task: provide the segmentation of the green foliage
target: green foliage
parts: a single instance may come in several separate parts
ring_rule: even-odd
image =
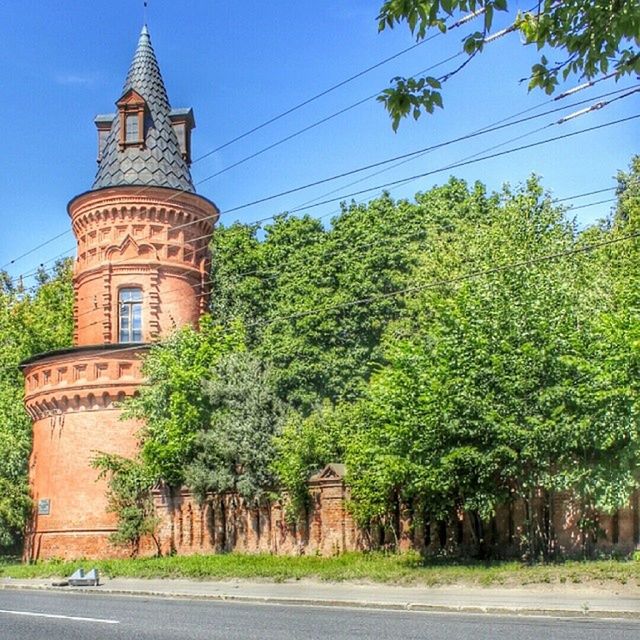
[[[23,471],[17,480],[0,475],[0,549],[12,548],[20,538],[24,529],[32,504],[29,495],[25,474]]]
[[[571,0],[562,2],[543,0],[533,8],[517,14],[510,28],[520,33],[525,45],[534,45],[538,50],[549,49],[564,56],[559,62],[551,64],[544,53],[531,69],[529,89],[539,88],[551,95],[560,82],[572,78],[591,80],[612,72],[618,77],[640,72],[640,8],[637,2],[621,0],[609,0],[594,2],[587,0]],[[491,32],[496,12],[507,11],[514,6],[505,0],[385,0],[378,15],[379,31],[405,22],[418,40],[423,39],[431,28],[446,32],[448,28],[460,26],[457,22],[447,24],[449,18],[458,19],[470,12],[483,11],[483,30],[467,33],[463,39],[463,51],[469,56],[461,66],[439,78],[395,78],[393,87],[386,90],[379,96],[391,116],[394,130],[398,127],[400,120],[411,112],[416,120],[423,110],[431,114],[436,106],[442,107],[441,84],[459,71],[486,46],[485,40]]]
[[[114,544],[130,547],[132,557],[138,555],[141,539],[145,536],[150,536],[155,542],[159,553],[160,548],[156,536],[158,520],[155,514],[152,493],[154,479],[147,466],[138,460],[134,460],[113,454],[99,454],[92,460],[92,465],[100,471],[99,478],[108,478],[108,511],[118,515],[118,529],[109,537]]]
[[[72,311],[71,260],[56,263],[52,276],[43,271],[38,272],[35,291],[27,291],[21,286],[15,286],[6,274],[0,273],[0,549],[14,545],[20,540],[31,506],[28,492],[27,473],[27,464],[31,446],[31,422],[24,407],[24,380],[18,365],[22,361],[35,354],[71,345],[72,339]]]
[[[394,87],[386,89],[378,97],[378,101],[382,102],[392,118],[393,131],[397,131],[401,120],[411,113],[414,120],[418,120],[424,110],[428,113],[433,113],[436,107],[443,108],[442,94],[439,90],[442,85],[441,81],[431,76],[420,78],[404,78],[400,76],[393,78]]]
[[[547,501],[555,490],[573,492],[586,527],[596,510],[610,512],[624,506],[638,482],[640,439],[638,416],[639,275],[638,244],[631,236],[638,233],[638,158],[629,174],[620,174],[619,209],[610,223],[579,233],[533,179],[520,189],[488,197],[479,185],[472,191],[457,181],[417,197],[416,211],[430,211],[422,219],[424,239],[410,275],[414,291],[385,326],[368,381],[358,396],[290,421],[277,441],[279,454],[275,468],[295,507],[305,506],[307,477],[327,462],[346,461],[354,515],[362,526],[374,521],[393,527],[398,504],[412,505],[441,520],[462,509],[486,521],[500,504],[520,497],[528,510],[527,552],[531,558],[551,551],[551,534],[532,507],[540,488]],[[438,208],[443,194],[449,207]]]
[[[204,429],[209,421],[211,406],[202,384],[210,369],[225,354],[243,348],[243,332],[237,325],[225,327],[214,323],[209,316],[204,316],[201,320],[199,331],[188,325],[176,331],[164,342],[152,346],[143,366],[143,373],[149,382],[138,395],[126,401],[122,417],[142,420],[145,425],[141,432],[141,457],[152,477],[174,486],[183,483],[185,470],[194,455],[198,432]]]
[[[604,228],[592,231],[590,236],[611,242],[590,260],[591,282],[587,283],[588,301],[594,313],[590,324],[591,340],[582,346],[580,357],[575,364],[581,376],[573,390],[574,412],[581,416],[570,436],[583,451],[583,465],[576,480],[586,508],[612,511],[625,504],[631,489],[637,486],[640,468],[639,450],[640,446],[640,407],[638,401],[640,394],[640,248],[640,156],[632,160],[630,171],[618,174],[618,205],[613,217]]]
[[[287,496],[289,512],[294,515],[301,513],[309,504],[308,480],[312,474],[320,470],[329,463],[343,460],[345,453],[345,439],[348,435],[343,416],[327,402],[320,408],[305,419],[299,414],[291,414],[282,431],[275,439],[277,454],[273,463],[273,468]]]
[[[290,580],[312,579],[331,581],[346,581],[433,586],[440,585],[502,586],[561,585],[572,583],[591,584],[600,589],[607,585],[613,588],[622,585],[640,586],[640,565],[639,561],[605,560],[586,562],[567,561],[559,564],[526,566],[518,562],[461,561],[442,558],[424,558],[416,553],[396,554],[369,552],[359,552],[327,557],[309,555],[296,557],[267,554],[231,554],[172,556],[149,558],[100,560],[66,562],[55,560],[27,565],[3,563],[0,558],[0,576],[20,579],[68,576],[80,566],[87,570],[95,566],[103,576],[137,578],[183,578],[195,580],[250,579],[279,582]]]
[[[186,469],[185,476],[187,484],[201,500],[210,492],[222,493],[232,491],[237,493],[251,504],[257,505],[276,489],[276,482],[271,469],[275,455],[273,438],[279,432],[286,415],[285,407],[275,394],[269,379],[269,373],[257,357],[247,352],[238,352],[223,356],[211,369],[203,383],[205,396],[210,408],[209,424],[198,431],[195,444],[195,456]]]
[[[388,514],[395,496],[424,503],[435,518],[444,518],[458,507],[488,517],[514,491],[526,497],[527,488],[544,485],[554,459],[561,420],[555,413],[567,372],[559,357],[566,353],[580,310],[573,282],[574,261],[535,262],[538,258],[572,248],[574,233],[542,195],[534,180],[521,192],[506,191],[480,221],[460,222],[454,230],[434,234],[417,279],[427,287],[410,302],[409,316],[387,339],[387,364],[373,377],[366,400],[357,409],[366,428],[361,429],[357,443],[347,455],[357,512],[361,521]],[[498,264],[520,262],[523,267],[493,271]],[[488,273],[476,278],[464,278],[468,273]],[[429,287],[430,282],[445,284]]]
[[[213,241],[214,317],[242,319],[247,331],[248,347],[270,365],[277,392],[282,399],[305,415],[325,400],[353,400],[359,396],[374,367],[381,357],[380,341],[386,325],[402,315],[403,299],[389,294],[410,285],[412,271],[417,266],[428,223],[448,224],[452,215],[465,215],[481,195],[481,187],[470,193],[463,182],[452,179],[448,184],[424,195],[418,203],[394,202],[388,195],[364,205],[346,206],[327,231],[315,219],[281,216],[265,229],[264,237],[259,241],[256,228],[240,225],[218,229]]]

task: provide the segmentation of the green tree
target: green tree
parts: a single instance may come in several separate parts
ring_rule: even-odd
[[[586,551],[591,547],[598,533],[597,512],[611,513],[627,504],[630,492],[640,484],[640,388],[638,384],[640,367],[640,159],[637,155],[632,161],[629,172],[620,172],[618,176],[618,202],[613,216],[585,234],[583,242],[605,242],[610,243],[593,255],[589,263],[589,279],[583,289],[592,312],[583,332],[590,338],[578,344],[574,365],[579,373],[567,410],[575,417],[572,431],[566,435],[571,445],[564,461],[570,481],[574,487],[582,509]]]
[[[305,418],[298,413],[290,412],[281,432],[273,439],[277,454],[274,458],[272,468],[279,482],[279,486],[286,495],[289,514],[294,518],[310,506],[310,500],[308,482],[311,475],[320,470],[329,463],[343,461],[346,453],[346,439],[355,432],[355,428],[349,429],[349,419],[352,415],[348,404],[341,404],[335,407],[327,401],[315,411]]]
[[[208,376],[211,369],[224,355],[244,348],[244,333],[237,324],[228,326],[214,323],[208,315],[201,319],[199,331],[188,325],[176,331],[163,342],[152,346],[143,364],[143,373],[148,382],[137,395],[126,401],[123,413],[123,419],[133,418],[145,422],[140,434],[141,444],[141,459],[148,469],[148,473],[157,481],[163,481],[172,486],[178,486],[183,483],[185,470],[195,454],[198,435],[209,424],[212,407],[202,384]]]
[[[188,465],[185,472],[186,483],[202,501],[208,492],[222,493],[231,492],[237,493],[253,506],[257,506],[275,491],[276,483],[272,469],[275,453],[273,438],[279,433],[286,414],[286,407],[275,394],[267,370],[260,359],[248,352],[236,352],[224,356],[212,367],[203,383],[205,396],[210,408],[209,422],[200,429],[196,437],[194,458]]]
[[[412,272],[418,265],[430,220],[449,226],[452,217],[483,213],[477,206],[485,193],[480,189],[470,191],[463,182],[452,179],[448,184],[421,195],[417,202],[393,201],[388,195],[366,204],[345,206],[327,230],[312,218],[278,217],[259,239],[256,228],[237,225],[222,230],[214,237],[212,270],[216,294],[212,313],[222,319],[240,317],[247,328],[249,348],[270,365],[277,391],[282,399],[306,415],[323,401],[353,400],[358,397],[381,355],[380,340],[388,323],[402,316],[404,301],[392,293],[412,283]]]
[[[576,231],[533,179],[525,188],[485,200],[478,213],[449,225],[436,224],[429,229],[429,241],[414,279],[420,291],[409,300],[406,318],[389,325],[384,342],[386,363],[372,378],[363,399],[352,405],[345,450],[354,514],[363,525],[372,520],[392,525],[400,503],[411,504],[441,520],[460,508],[475,517],[477,540],[482,538],[482,525],[498,505],[516,496],[523,499],[528,510],[528,552],[532,557],[550,550],[543,523],[537,521],[532,507],[537,490],[579,489],[579,481],[597,450],[599,440],[606,441],[616,433],[611,423],[589,421],[592,439],[580,442],[578,420],[590,421],[588,411],[575,411],[575,388],[582,375],[575,359],[582,354],[582,343],[592,338],[588,328],[593,309],[584,292],[591,263],[577,254],[560,256],[579,247]],[[621,463],[619,446],[608,450],[617,456],[611,465]]]
[[[28,460],[31,448],[31,422],[24,406],[24,379],[19,367],[20,362],[38,353],[69,346],[72,342],[72,314],[73,294],[71,282],[71,261],[65,260],[56,264],[51,275],[42,269],[38,273],[34,290],[26,290],[21,286],[15,286],[6,273],[0,275],[0,549],[15,545],[20,541],[31,507],[27,479]]]
[[[109,486],[107,497],[108,501],[107,510],[117,515],[118,525],[117,529],[109,538],[114,544],[129,547],[132,556],[138,556],[141,540],[148,535],[155,543],[158,555],[160,554],[160,546],[156,534],[158,522],[154,507],[152,491],[155,481],[148,466],[138,459],[130,459],[112,454],[98,454],[92,462],[93,466],[100,470],[99,478],[106,478]]]
[[[612,72],[618,77],[640,71],[640,8],[637,2],[629,0],[572,0],[560,2],[553,0],[541,0],[527,10],[518,12],[508,29],[519,33],[524,44],[535,46],[538,50],[545,49],[537,63],[531,67],[528,89],[541,88],[548,94],[553,93],[560,81],[575,77],[580,80],[592,80]],[[480,29],[467,33],[463,39],[463,50],[468,58],[455,69],[441,77],[394,78],[394,86],[384,91],[379,98],[388,110],[395,130],[403,117],[411,114],[417,119],[424,111],[431,113],[443,104],[441,91],[443,83],[462,69],[486,47],[496,13],[509,11],[514,5],[506,0],[384,0],[378,16],[379,31],[405,22],[419,41],[432,29],[444,32],[451,26],[450,19],[457,20],[468,12],[482,12]],[[563,58],[557,62],[549,62],[547,49]]]
[[[323,312],[323,305],[331,304],[329,294],[317,307],[316,318],[311,317],[309,322],[318,323],[325,322],[333,330],[351,326],[353,345],[344,356],[336,357],[335,344],[329,336],[322,350],[331,355],[340,369],[336,384],[339,391],[342,379],[354,392],[326,394],[327,403],[307,418],[295,416],[289,421],[277,443],[279,453],[276,464],[278,476],[298,509],[304,506],[308,497],[306,484],[310,475],[329,462],[342,462],[349,453],[356,457],[365,437],[359,433],[360,427],[365,431],[372,428],[366,418],[367,400],[351,409],[351,403],[363,393],[368,397],[367,382],[388,356],[381,340],[386,333],[388,343],[394,339],[389,330],[406,315],[404,297],[394,295],[396,291],[415,285],[417,274],[424,270],[423,263],[430,254],[438,238],[451,236],[460,224],[471,230],[490,212],[496,198],[487,196],[484,187],[478,183],[471,188],[463,181],[451,179],[447,184],[416,196],[416,203],[403,202],[395,203],[386,197],[362,207],[349,208],[334,222],[335,243],[325,262],[332,269],[340,273],[334,299],[338,305],[358,301],[363,303],[337,310],[342,323],[328,324],[333,316]],[[376,494],[386,506],[386,493],[371,489],[370,496]],[[360,235],[371,241],[360,244],[349,239]],[[308,338],[302,330],[294,338],[303,343]],[[349,472],[349,484],[358,483],[357,474]],[[384,474],[387,459],[376,473]],[[335,410],[330,405],[339,402]]]

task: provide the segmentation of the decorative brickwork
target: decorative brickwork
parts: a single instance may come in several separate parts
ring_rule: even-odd
[[[196,324],[208,301],[208,290],[202,275],[209,272],[210,264],[208,245],[218,213],[215,205],[197,195],[156,187],[148,187],[143,190],[119,187],[85,193],[73,200],[69,206],[73,229],[78,241],[78,256],[74,268],[76,345],[118,342],[118,292],[120,288],[134,285],[142,288],[144,300],[144,342],[150,342],[184,324]]]
[[[200,505],[188,490],[172,491],[166,488],[158,489],[155,493],[156,510],[160,520],[158,539],[163,554],[216,553],[234,551],[253,553],[261,552],[292,555],[307,554],[333,555],[346,551],[363,548],[364,540],[360,537],[346,508],[345,489],[342,476],[334,474],[332,468],[342,465],[329,465],[324,474],[313,478],[310,485],[312,505],[302,518],[293,519],[287,514],[283,503],[278,501],[264,503],[258,507],[246,504],[242,498],[233,494],[211,495]],[[155,553],[155,546],[148,541],[145,548],[148,553]]]
[[[520,557],[524,551],[525,515],[523,504],[518,502],[500,507],[493,520],[484,527],[480,541],[472,519],[468,514],[461,513],[447,522],[431,521],[423,514],[418,518],[407,505],[400,505],[398,522],[400,534],[397,540],[390,531],[377,527],[362,531],[356,526],[348,509],[349,492],[344,483],[344,466],[335,464],[329,466],[310,480],[311,503],[307,512],[292,520],[286,513],[282,502],[264,503],[258,508],[246,504],[239,496],[231,494],[211,495],[200,505],[188,490],[174,491],[164,488],[155,491],[156,510],[159,517],[158,540],[163,554],[176,553],[180,554],[236,552],[331,556],[347,551],[384,548],[406,550],[413,549],[429,554],[463,555],[477,552],[480,542],[503,558]],[[635,493],[629,506],[613,516],[600,516],[597,548],[605,552],[630,553],[639,542],[640,514],[638,510],[639,494]],[[578,511],[567,495],[559,494],[552,499],[549,523],[554,549],[560,556],[581,556],[586,546],[577,525]],[[149,555],[156,552],[156,545],[147,540],[143,551]],[[534,506],[542,517],[542,501]]]

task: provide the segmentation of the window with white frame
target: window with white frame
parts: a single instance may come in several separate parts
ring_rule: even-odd
[[[139,288],[122,288],[119,292],[119,342],[123,343],[142,342],[142,290]]]

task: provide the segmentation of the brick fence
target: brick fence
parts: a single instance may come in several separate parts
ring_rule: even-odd
[[[239,496],[232,494],[210,495],[200,504],[188,490],[159,489],[153,494],[159,521],[157,538],[162,554],[220,553],[234,551],[249,553],[261,552],[292,555],[334,555],[342,552],[374,548],[415,549],[427,553],[474,554],[482,544],[495,555],[513,557],[521,555],[527,532],[525,506],[521,500],[499,507],[494,518],[488,524],[480,523],[469,514],[460,513],[445,521],[428,521],[428,515],[413,513],[409,505],[399,505],[393,527],[374,527],[365,531],[356,526],[348,508],[348,491],[344,482],[344,465],[331,464],[310,479],[311,501],[306,513],[294,519],[288,517],[282,501],[272,501],[257,508],[247,505]],[[627,507],[610,516],[598,515],[598,536],[594,541],[585,540],[578,526],[580,511],[568,494],[554,494],[545,502],[539,494],[531,508],[535,521],[544,528],[552,551],[565,556],[578,555],[588,548],[606,553],[627,554],[640,546],[639,496],[636,492]],[[153,547],[147,544],[144,549],[150,553]]]

